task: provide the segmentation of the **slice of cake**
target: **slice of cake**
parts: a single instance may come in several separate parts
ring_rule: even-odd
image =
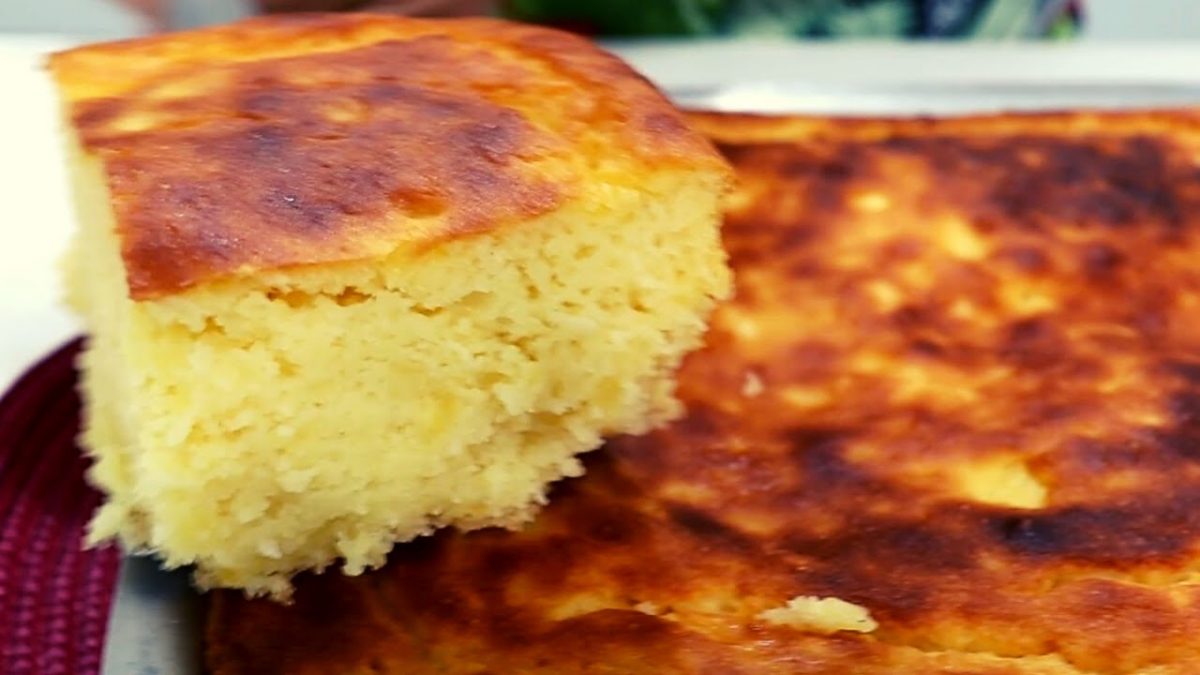
[[[728,178],[725,163],[658,92],[620,61],[577,36],[490,20],[420,21],[385,16],[314,16],[257,20],[194,32],[87,47],[55,55],[51,62],[73,131],[72,167],[82,225],[67,266],[70,298],[92,335],[82,365],[88,424],[83,441],[96,460],[91,477],[109,496],[92,524],[92,542],[118,536],[127,549],[157,552],[167,566],[196,564],[198,583],[286,596],[291,573],[342,561],[348,574],[381,564],[392,545],[442,527],[518,526],[533,515],[551,481],[582,472],[576,457],[610,434],[644,432],[676,415],[673,374],[683,354],[699,344],[709,311],[731,286],[719,238],[718,203]]]

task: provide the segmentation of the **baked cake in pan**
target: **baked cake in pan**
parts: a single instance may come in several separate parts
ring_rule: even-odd
[[[685,360],[678,391],[689,413],[666,429],[614,440],[586,459],[587,475],[556,486],[549,506],[523,531],[448,532],[397,549],[384,569],[353,579],[329,574],[301,579],[291,608],[217,592],[207,620],[207,663],[213,673],[523,673],[1040,674],[1129,673],[1186,675],[1200,672],[1200,211],[1200,115],[1180,112],[1136,114],[1075,113],[934,120],[850,120],[699,115],[693,121],[713,138],[740,175],[722,234],[736,275],[736,299],[718,310],[705,348]]]

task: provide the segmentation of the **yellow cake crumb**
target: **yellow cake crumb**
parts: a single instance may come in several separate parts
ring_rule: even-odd
[[[770,624],[821,633],[832,633],[842,631],[866,633],[873,631],[879,626],[866,608],[835,597],[798,596],[792,599],[783,607],[766,610],[759,614],[758,618]]]

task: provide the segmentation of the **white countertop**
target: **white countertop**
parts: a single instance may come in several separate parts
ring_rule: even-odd
[[[73,318],[60,308],[55,265],[73,224],[58,134],[58,113],[51,88],[39,65],[43,54],[67,43],[61,39],[23,37],[0,39],[0,83],[4,84],[9,103],[4,106],[0,128],[0,202],[8,214],[0,231],[0,391],[30,363],[78,331]]]
[[[846,88],[885,85],[893,89],[907,85],[959,86],[1044,84],[1067,90],[1094,85],[1140,85],[1200,87],[1200,44],[1157,44],[1153,46],[1087,42],[1068,44],[964,44],[900,45],[885,43],[798,44],[794,43],[696,42],[681,44],[619,44],[614,47],[643,72],[669,90],[705,92],[740,84],[769,82]],[[4,387],[26,366],[78,331],[77,324],[60,306],[55,264],[73,227],[57,130],[58,120],[53,94],[40,65],[44,53],[79,41],[57,36],[0,36],[0,78],[9,97],[0,131],[0,185],[9,216],[0,231],[0,387]]]

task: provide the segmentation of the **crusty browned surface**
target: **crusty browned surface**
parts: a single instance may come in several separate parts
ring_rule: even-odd
[[[131,296],[139,300],[173,293],[206,281],[267,269],[383,256],[405,244],[423,246],[466,233],[484,231],[555,209],[591,179],[637,182],[639,175],[664,163],[715,165],[716,155],[657,91],[620,61],[580,38],[547,29],[484,19],[422,20],[370,15],[301,15],[256,19],[228,26],[81,48],[52,56],[51,65],[83,147],[103,160],[114,205]]]
[[[1192,113],[1108,116],[1073,114],[936,121],[780,119],[708,115],[695,117],[740,173],[724,233],[738,281],[738,296],[715,316],[707,347],[687,360],[679,388],[689,416],[663,431],[614,441],[589,459],[587,476],[561,485],[536,523],[523,532],[447,533],[398,549],[387,568],[355,579],[332,575],[301,579],[293,607],[216,593],[208,620],[207,662],[215,673],[424,672],[960,673],[1200,673],[1200,284],[1200,146]],[[872,632],[825,635],[767,625],[755,615],[800,595],[840,598],[867,608],[880,627]],[[1044,490],[1044,503],[1013,506],[999,484],[985,497],[967,487],[971,472],[999,464]]]

